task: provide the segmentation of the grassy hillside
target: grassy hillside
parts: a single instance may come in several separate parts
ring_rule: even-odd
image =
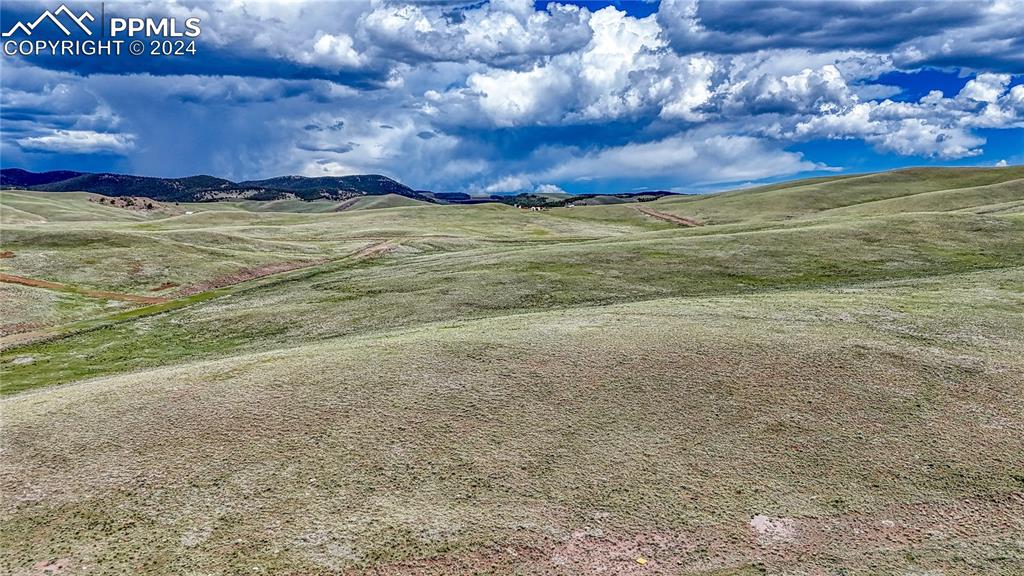
[[[339,212],[331,201],[269,206],[246,202],[205,204],[141,218],[67,194],[3,193],[2,273],[56,285],[2,284],[0,492],[0,573],[31,574],[58,566],[67,573],[486,574],[1015,574],[1024,572],[1024,336],[1024,175],[1021,168],[907,171],[796,182],[708,196],[530,212],[503,205],[395,205],[389,196],[362,199]]]
[[[753,220],[780,220],[812,216],[824,211],[856,206],[894,198],[910,199],[916,195],[945,191],[953,191],[1007,182],[1024,178],[1024,165],[1004,168],[916,168],[883,173],[833,179],[816,179],[784,185],[774,185],[718,194],[702,198],[668,199],[656,201],[657,207],[671,213],[695,218],[707,224],[719,224]],[[1024,196],[1024,186],[1019,182],[1006,187],[1004,193],[1019,200]],[[886,214],[900,211],[898,203],[874,213]],[[926,211],[942,210],[945,205],[941,201],[929,207],[921,205]],[[912,202],[904,205],[911,211],[917,211]],[[947,201],[958,197],[957,192],[947,195]],[[973,201],[984,201],[983,197]]]
[[[1024,205],[1024,179],[1014,179],[993,184],[971,187],[948,189],[920,193],[863,203],[829,210],[829,214],[858,215],[882,215],[896,213],[921,212],[945,212],[959,210],[982,213],[992,213],[994,208],[1008,208]]]
[[[355,201],[349,209],[355,210],[388,208],[418,206],[422,206],[428,203],[423,201],[393,194],[389,194],[378,196],[369,196],[361,198]]]
[[[165,217],[179,211],[166,209],[161,203],[157,205],[164,209],[150,210],[132,210],[115,207],[106,203],[102,204],[97,201],[101,196],[94,194],[71,192],[53,193],[18,191],[0,191],[0,223],[8,225],[54,222],[85,222],[89,221],[102,222],[138,221],[154,218]]]

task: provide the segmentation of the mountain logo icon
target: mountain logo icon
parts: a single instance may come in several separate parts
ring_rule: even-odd
[[[34,21],[27,24],[19,21],[6,32],[2,33],[2,37],[9,37],[14,35],[18,31],[27,36],[31,36],[33,31],[47,19],[62,30],[67,36],[71,36],[72,32],[61,20],[58,16],[65,16],[87,34],[91,36],[92,32],[84,23],[85,19],[93,23],[95,20],[94,16],[88,11],[83,12],[81,16],[76,16],[66,5],[62,4],[59,8],[52,12],[48,10],[45,11]]]

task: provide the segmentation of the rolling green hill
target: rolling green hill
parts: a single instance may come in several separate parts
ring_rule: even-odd
[[[820,212],[896,198],[908,199],[921,194],[950,191],[947,199],[959,198],[962,193],[953,191],[1002,183],[1024,178],[1024,166],[1001,168],[919,168],[833,179],[816,179],[722,193],[704,197],[668,198],[657,202],[659,208],[675,214],[692,217],[709,224],[733,223],[748,220],[780,220],[812,216]],[[1004,188],[1006,195],[1019,197],[1020,183]],[[924,211],[941,210],[944,205],[936,202]],[[911,199],[907,204],[896,203],[889,206],[907,206],[914,211]],[[878,214],[892,213],[884,208]],[[983,198],[966,202],[984,202]]]
[[[1015,574],[1024,572],[1020,521],[1024,509],[1024,167],[996,169],[920,169],[792,182],[698,197],[529,211],[501,204],[437,205],[389,194],[350,202],[283,200],[167,205],[142,213],[90,202],[88,195],[2,191],[0,365],[0,493],[0,573],[27,574],[58,561],[69,573],[496,574]]]
[[[352,210],[359,210],[389,208],[419,206],[426,204],[425,201],[394,194],[386,194],[388,195],[359,198],[347,209]]]

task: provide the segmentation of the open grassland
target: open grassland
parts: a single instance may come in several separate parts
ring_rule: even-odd
[[[854,213],[891,214],[901,210],[938,212],[990,204],[983,192],[972,190],[961,194],[953,193],[943,196],[928,196],[919,203],[922,194],[979,187],[1024,179],[1024,165],[998,169],[976,168],[915,169],[832,179],[818,179],[737,191],[704,198],[669,199],[658,203],[659,209],[696,219],[709,224],[716,224],[756,220],[784,220],[819,215],[823,212],[857,206],[866,207]],[[1006,192],[1010,199],[1020,200],[1021,182],[1015,182]],[[899,202],[873,210],[878,201],[901,198]]]
[[[706,197],[660,199],[643,207],[703,223],[681,226],[622,204],[528,212],[505,206],[408,206],[334,212],[258,212],[237,201],[142,219],[98,212],[71,218],[81,197],[3,192],[2,273],[66,284],[72,292],[4,283],[0,466],[0,572],[14,574],[324,574],[373,572],[383,574],[1021,574],[1024,570],[1024,217],[1024,170],[920,170],[792,183]],[[163,298],[153,305],[94,296],[100,290]]]

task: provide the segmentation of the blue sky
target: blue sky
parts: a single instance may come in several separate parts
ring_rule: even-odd
[[[1024,0],[942,2],[792,1],[535,2],[528,0],[480,2],[228,2],[107,2],[107,15],[202,19],[195,57],[105,57],[3,56],[0,77],[0,151],[3,167],[112,171],[161,176],[209,174],[240,180],[289,174],[322,175],[382,172],[418,189],[488,193],[546,190],[614,192],[644,189],[702,191],[823,173],[872,171],[915,165],[1024,164]],[[4,2],[0,9],[0,28],[37,15],[52,3]],[[97,3],[67,3],[71,9],[100,11]],[[40,30],[37,37],[53,37],[55,30]]]

